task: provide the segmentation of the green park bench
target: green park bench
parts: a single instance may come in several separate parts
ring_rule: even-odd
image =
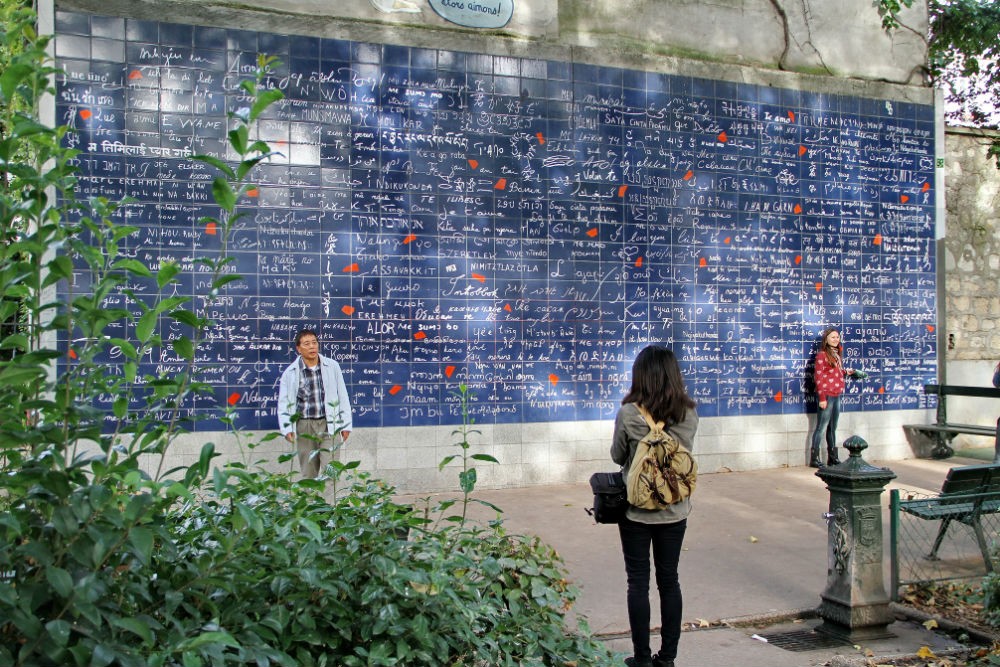
[[[949,470],[940,492],[937,497],[901,500],[896,501],[900,511],[924,520],[941,522],[931,552],[927,555],[928,559],[936,560],[938,550],[950,524],[957,521],[972,528],[974,532],[988,572],[993,571],[989,549],[980,518],[985,515],[1000,512],[1000,464],[984,464],[953,468]]]

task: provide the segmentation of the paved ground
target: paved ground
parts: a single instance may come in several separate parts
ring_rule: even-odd
[[[749,472],[704,474],[700,476],[680,564],[685,610],[685,629],[677,662],[679,667],[769,667],[823,665],[865,665],[867,658],[884,659],[915,654],[925,645],[937,654],[959,648],[959,644],[910,620],[900,619],[891,625],[892,638],[868,642],[862,646],[841,645],[801,651],[777,646],[790,632],[809,631],[822,620],[805,617],[818,608],[827,577],[827,527],[822,515],[828,509],[829,493],[812,468],[802,467]],[[575,612],[587,618],[594,632],[606,638],[609,647],[630,655],[625,597],[625,576],[616,527],[596,524],[583,510],[593,501],[587,483],[476,492],[476,496],[502,507],[509,531],[537,535],[558,550],[581,593]],[[981,462],[957,457],[945,461],[915,460],[870,463],[890,468],[898,476],[888,486],[932,493],[939,489],[949,467]],[[888,491],[884,495],[885,583],[888,587]],[[730,621],[723,627],[694,629],[704,622]],[[654,605],[653,627],[660,624]]]

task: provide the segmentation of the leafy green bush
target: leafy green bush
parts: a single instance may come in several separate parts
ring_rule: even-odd
[[[582,624],[573,632],[564,627],[563,615],[576,599],[556,553],[533,538],[507,534],[499,521],[482,527],[468,523],[465,511],[477,478],[470,461],[492,461],[491,457],[469,453],[468,422],[460,429],[462,514],[450,517],[451,500],[423,513],[393,501],[393,489],[367,475],[354,475],[357,463],[331,463],[326,479],[298,480],[241,463],[214,465],[214,446],[206,442],[197,465],[164,471],[171,443],[182,430],[182,403],[203,389],[194,361],[199,344],[212,325],[188,300],[169,296],[180,269],[167,263],[155,273],[119,252],[120,244],[135,229],[117,221],[122,203],[74,198],[74,151],[61,146],[65,129],[41,125],[33,114],[39,94],[51,93],[45,38],[34,35],[32,14],[3,5],[0,63],[0,318],[4,325],[0,352],[0,664],[21,666],[382,665],[608,665],[609,655]],[[252,140],[251,125],[281,93],[259,88],[259,80],[243,83],[251,106],[234,114],[228,142],[239,160],[234,166],[210,157],[198,158],[220,171],[213,185],[223,250],[217,258],[202,259],[212,280],[207,304],[222,295],[234,276],[227,272],[226,240],[243,219],[238,209],[255,166],[269,156],[267,145]],[[163,296],[149,304],[134,298],[136,311],[109,306],[107,299],[134,280],[154,281]],[[179,374],[138,377],[138,360],[167,346],[187,364]],[[186,334],[167,342],[156,333],[163,321],[179,325]],[[63,304],[54,298],[54,287],[62,281],[69,296]],[[74,271],[83,276],[87,291],[73,293]],[[137,414],[127,408],[141,395],[146,409]],[[135,333],[130,339],[106,334],[117,329]],[[114,370],[105,361],[113,356],[124,359]]]
[[[535,540],[506,534],[500,525],[479,527],[455,524],[429,531],[421,518],[392,500],[393,489],[363,474],[348,492],[329,504],[318,489],[307,490],[286,477],[234,470],[217,473],[211,501],[186,503],[169,520],[179,526],[171,554],[156,564],[164,591],[183,591],[188,604],[174,607],[171,618],[160,612],[154,619],[159,626],[208,627],[227,650],[224,657],[232,663],[306,665],[518,665],[605,664],[607,656],[600,645],[585,636],[568,633],[563,626],[563,613],[575,598],[555,553]]]
[[[982,615],[985,621],[994,627],[1000,627],[1000,574],[995,572],[991,572],[982,579],[981,594]]]

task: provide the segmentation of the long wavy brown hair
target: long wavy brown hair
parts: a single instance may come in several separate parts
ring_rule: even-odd
[[[650,345],[640,351],[633,364],[631,388],[623,399],[621,404],[635,403],[644,407],[656,421],[663,421],[667,426],[683,421],[686,411],[697,404],[687,393],[676,355],[667,347],[656,345]]]
[[[831,351],[831,347],[828,343],[828,337],[835,332],[839,332],[838,327],[828,327],[822,333],[820,346],[822,351],[825,355],[829,364],[834,367],[838,365],[842,358],[843,347],[842,343]]]

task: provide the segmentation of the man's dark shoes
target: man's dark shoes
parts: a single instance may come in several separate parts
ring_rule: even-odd
[[[628,667],[656,667],[654,663],[652,658],[638,659],[633,656],[625,659],[625,665]]]
[[[658,654],[653,656],[653,661],[652,663],[653,667],[675,667],[674,659],[662,657]]]
[[[810,461],[809,466],[813,468],[821,468],[822,466],[821,462],[816,459],[814,459]]]
[[[828,458],[827,463],[828,466],[832,466],[840,464],[840,461],[838,457],[834,456]]]

